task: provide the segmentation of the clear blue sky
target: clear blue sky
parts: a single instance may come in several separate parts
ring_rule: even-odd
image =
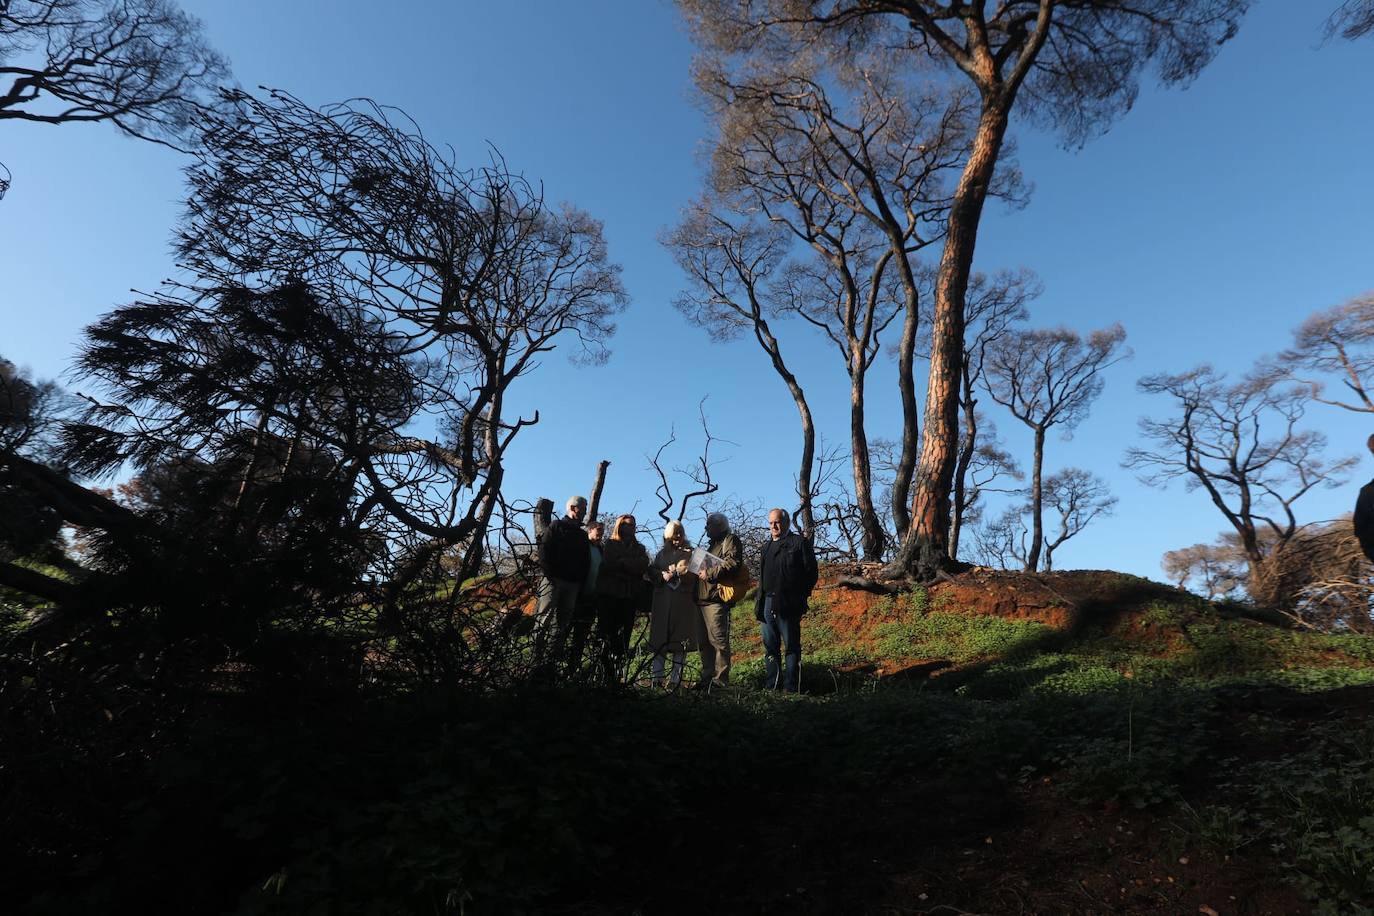
[[[655,238],[699,189],[705,123],[691,103],[688,70],[692,50],[670,3],[639,0],[505,4],[397,0],[384,8],[354,0],[187,0],[243,85],[281,87],[316,105],[361,94],[408,110],[434,142],[453,144],[462,160],[478,161],[491,141],[514,167],[543,182],[551,199],[574,202],[600,218],[633,300],[603,368],[574,368],[557,352],[515,392],[517,404],[540,407],[542,422],[518,438],[506,481],[516,499],[587,491],[598,459],[612,460],[603,507],[653,516],[653,483],[645,460],[676,423],[683,446],[672,460],[690,462],[697,439],[696,404],[706,394],[714,434],[736,442],[716,471],[725,491],[787,505],[799,439],[794,408],[772,370],[750,344],[713,345],[669,306],[682,280]],[[1156,406],[1133,390],[1136,377],[1206,361],[1234,370],[1286,345],[1290,329],[1311,312],[1374,288],[1374,185],[1368,166],[1374,139],[1374,40],[1319,46],[1321,19],[1336,1],[1271,0],[1257,5],[1238,36],[1187,92],[1146,89],[1132,112],[1080,152],[1059,150],[1053,137],[1018,128],[1022,167],[1036,187],[1029,208],[1010,213],[994,208],[985,221],[978,268],[1029,266],[1040,273],[1048,292],[1033,308],[1033,324],[1090,328],[1123,321],[1136,357],[1111,371],[1105,393],[1072,441],[1050,440],[1047,469],[1074,463],[1107,476],[1121,501],[1116,514],[1062,549],[1059,566],[1120,569],[1158,577],[1162,551],[1215,536],[1223,521],[1201,494],[1147,489],[1118,465],[1136,435],[1136,419]],[[179,155],[99,126],[50,126],[0,123],[0,159],[14,172],[14,186],[0,205],[0,353],[46,377],[64,372],[86,322],[174,272],[168,243],[183,191]],[[823,436],[839,444],[847,439],[847,382],[836,356],[805,328],[783,325],[780,337],[811,398]],[[895,437],[900,421],[892,364],[880,360],[870,383],[870,435]],[[1333,453],[1361,451],[1369,420],[1315,408],[1311,420],[1332,437]],[[1354,482],[1340,491],[1316,493],[1299,504],[1307,521],[1346,512],[1371,465],[1367,454]],[[1014,450],[1024,455],[1029,444],[1010,417],[993,414]]]

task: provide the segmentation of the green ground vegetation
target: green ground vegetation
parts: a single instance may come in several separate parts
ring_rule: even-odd
[[[723,859],[744,863],[718,880],[746,884],[749,861],[790,848],[804,867],[839,870],[833,851],[797,839],[843,829],[826,820],[825,806],[883,799],[933,785],[928,820],[969,793],[1012,799],[1043,785],[1069,809],[1137,811],[1169,827],[1179,846],[1251,863],[1260,879],[1284,883],[1320,913],[1374,913],[1374,700],[1374,639],[1301,633],[1220,614],[1202,602],[1157,603],[1112,627],[1087,622],[1073,631],[936,607],[922,595],[900,595],[876,610],[872,641],[846,646],[824,602],[805,622],[805,695],[791,698],[761,691],[751,606],[736,607],[737,687],[707,696],[628,689],[521,689],[485,693],[441,691],[343,700],[304,692],[269,702],[253,696],[203,696],[173,717],[151,692],[110,696],[69,685],[64,693],[8,658],[3,684],[0,832],[15,845],[5,857],[34,914],[139,909],[146,912],[357,913],[685,912],[711,906],[694,874]],[[950,663],[931,678],[879,676],[875,663],[918,659]],[[940,856],[943,846],[894,836],[918,857]],[[849,890],[855,912],[865,912],[864,883],[857,873]],[[61,716],[41,711],[60,692]]]

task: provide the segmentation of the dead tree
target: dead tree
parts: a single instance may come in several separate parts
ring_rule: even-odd
[[[713,460],[711,454],[712,446],[717,442],[733,444],[712,435],[704,408],[705,398],[699,403],[699,417],[703,435],[703,443],[700,453],[690,467],[674,467],[672,471],[686,479],[691,488],[678,500],[672,494],[673,487],[668,472],[663,465],[663,454],[677,441],[675,430],[670,430],[669,437],[652,456],[645,455],[649,462],[649,469],[655,472],[660,481],[655,490],[655,495],[661,504],[656,514],[666,523],[674,520],[682,522],[691,500],[712,495],[719,491],[719,484],[712,479]]]
[[[1308,389],[1310,397],[1317,402],[1355,412],[1374,414],[1374,293],[1354,298],[1345,304],[1314,314],[1294,331],[1294,345],[1279,356],[1279,366]],[[1333,376],[1344,390],[1342,395],[1328,395],[1326,383]]]
[[[790,272],[802,288],[787,303],[836,344],[851,384],[851,448],[854,495],[867,559],[877,559],[885,553],[887,538],[872,497],[872,471],[864,416],[866,379],[886,327],[902,314],[902,333],[897,350],[898,384],[904,415],[898,491],[891,503],[899,536],[905,530],[907,493],[919,429],[912,362],[925,280],[914,259],[919,251],[939,240],[950,195],[945,175],[961,157],[968,134],[968,108],[963,98],[931,95],[912,100],[880,55],[855,67],[849,93],[827,85],[824,68],[803,57],[773,67],[701,68],[697,83],[712,105],[718,125],[712,181],[717,192],[742,200],[744,206],[789,229],[797,245],[813,257],[796,261]]]
[[[1023,331],[1004,335],[988,350],[983,389],[1033,432],[1033,446],[1030,493],[1031,536],[1025,562],[1026,571],[1035,572],[1046,546],[1043,521],[1043,486],[1042,475],[1046,432],[1057,426],[1067,435],[1085,416],[1103,387],[1102,372],[1130,355],[1123,347],[1126,331],[1119,325],[1093,332],[1085,339],[1069,329]]]
[[[1043,565],[1046,572],[1053,570],[1053,558],[1055,550],[1080,533],[1096,518],[1112,514],[1117,501],[1102,478],[1084,469],[1070,467],[1057,472],[1044,481],[1044,505],[1048,508],[1055,523],[1043,536]]]
[[[215,104],[217,88],[229,79],[228,62],[205,42],[200,22],[167,0],[6,0],[0,4],[0,118],[50,124],[110,121],[127,134],[175,146],[192,143],[197,113]]]
[[[955,510],[951,527],[951,547],[957,559],[964,529],[981,521],[984,498],[988,493],[1008,493],[1020,489],[994,485],[1006,476],[1018,482],[1025,478],[1013,456],[1001,446],[992,422],[978,419],[977,435],[984,440],[973,449],[966,462],[961,462],[961,477],[957,478]]]
[[[887,547],[887,534],[876,509],[873,494],[873,475],[866,428],[866,384],[868,371],[881,350],[881,335],[900,313],[899,300],[884,274],[891,260],[888,250],[875,251],[871,241],[859,240],[851,245],[848,239],[853,224],[845,218],[828,227],[827,234],[835,248],[826,262],[795,263],[787,273],[785,308],[799,315],[836,345],[850,382],[850,450],[854,505],[862,535],[862,556],[871,562],[881,559]]]
[[[1066,468],[1050,476],[1044,483],[1043,506],[1049,509],[1051,524],[1042,526],[1038,542],[1033,528],[1025,522],[1032,513],[1031,502],[1010,506],[997,518],[974,532],[979,554],[987,564],[1007,568],[1013,562],[1031,572],[1030,559],[1038,543],[1041,548],[1040,560],[1045,572],[1053,571],[1054,551],[1080,533],[1095,519],[1111,513],[1117,502],[1104,480],[1088,471],[1077,468]]]
[[[587,525],[597,523],[601,496],[603,491],[607,472],[610,462],[609,460],[603,460],[598,463],[596,475],[589,502],[587,517]]]
[[[910,529],[887,575],[928,579],[949,565],[950,495],[958,451],[958,395],[965,322],[964,307],[983,208],[995,184],[1013,111],[1023,112],[1061,130],[1071,144],[1102,131],[1135,100],[1140,73],[1151,64],[1165,84],[1187,83],[1212,57],[1218,45],[1234,35],[1248,0],[1015,0],[989,7],[982,2],[873,3],[863,0],[677,0],[696,38],[705,48],[703,69],[719,58],[776,67],[794,59],[820,58],[846,70],[865,53],[882,53],[897,61],[910,60],[905,76],[925,76],[930,66],[977,91],[975,124],[950,201],[936,283],[932,349],[921,452],[915,476]]]
[[[1263,604],[1279,597],[1266,591],[1260,571],[1266,556],[1294,536],[1299,528],[1293,504],[1317,487],[1338,485],[1357,459],[1348,457],[1329,462],[1322,456],[1327,441],[1320,432],[1299,429],[1307,401],[1306,392],[1272,373],[1253,373],[1232,384],[1210,367],[1203,366],[1185,373],[1152,375],[1137,384],[1143,393],[1166,396],[1174,409],[1162,419],[1146,418],[1141,421],[1141,433],[1152,444],[1127,451],[1126,466],[1137,470],[1146,484],[1162,487],[1181,478],[1189,489],[1203,489],[1238,537],[1238,547],[1249,565],[1251,596]]]
[[[86,473],[103,473],[126,459],[146,466],[171,453],[212,454],[227,445],[239,451],[266,417],[263,441],[300,441],[334,462],[352,527],[392,542],[380,574],[397,594],[437,556],[456,544],[468,544],[475,559],[499,501],[505,454],[520,431],[539,418],[508,415],[507,394],[549,351],[569,342],[578,360],[603,360],[614,314],[627,304],[617,266],[608,261],[600,224],[576,208],[546,206],[540,189],[496,158],[483,168],[461,169],[400,113],[363,100],[316,110],[281,92],[262,99],[236,92],[226,96],[227,111],[209,117],[188,178],[191,190],[177,246],[190,280],[117,310],[90,328],[80,367],[100,395],[70,439],[72,461]]]
[[[693,205],[681,225],[663,237],[663,242],[688,277],[689,288],[673,301],[676,308],[693,323],[705,328],[714,341],[727,341],[748,333],[753,336],[790,393],[799,415],[802,432],[802,448],[796,484],[798,503],[797,516],[804,530],[814,530],[812,478],[816,444],[814,421],[805,393],[783,357],[782,348],[768,320],[771,286],[787,248],[781,229],[754,220],[714,200]]]
[[[1338,35],[1346,40],[1354,40],[1374,32],[1374,0],[1345,0],[1328,18],[1325,25],[1327,39]]]
[[[1247,578],[1247,562],[1244,553],[1237,548],[1238,541],[1235,532],[1229,532],[1213,544],[1196,544],[1166,552],[1162,557],[1161,566],[1168,577],[1179,589],[1190,588],[1212,601],[1233,597],[1244,589]]]

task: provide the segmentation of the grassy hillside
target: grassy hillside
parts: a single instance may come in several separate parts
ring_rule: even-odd
[[[0,832],[15,846],[2,858],[31,913],[98,911],[281,913],[1220,913],[1368,913],[1374,896],[1374,639],[1301,633],[1206,604],[1162,585],[1112,573],[1066,573],[1038,577],[974,574],[929,590],[882,597],[823,584],[803,631],[807,647],[803,697],[776,696],[748,687],[759,667],[753,621],[746,608],[736,609],[737,689],[708,695],[572,689],[402,696],[353,701],[303,695],[268,703],[248,697],[214,697],[169,738],[151,705],[103,698],[64,709],[66,727],[6,712]],[[22,688],[7,679],[4,700]]]

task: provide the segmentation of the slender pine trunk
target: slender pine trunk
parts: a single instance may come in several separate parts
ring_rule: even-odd
[[[981,215],[1008,126],[1009,106],[988,101],[980,118],[970,155],[955,193],[935,289],[934,316],[931,332],[931,360],[925,412],[925,426],[912,499],[911,526],[897,555],[884,572],[886,576],[930,580],[952,565],[949,540],[951,515],[950,498],[958,453],[958,418],[964,342],[965,301]]]
[[[1044,540],[1043,519],[1043,497],[1042,478],[1043,456],[1045,437],[1045,427],[1037,426],[1034,431],[1034,445],[1031,490],[1031,502],[1032,524],[1031,541],[1025,564],[1025,572],[1037,572]]]

